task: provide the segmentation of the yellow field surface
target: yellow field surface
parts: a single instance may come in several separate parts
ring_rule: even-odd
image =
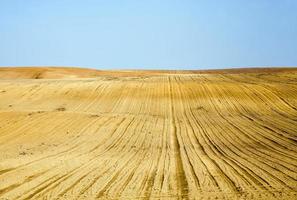
[[[101,71],[72,68],[1,68],[0,73],[0,199],[167,199],[297,199],[297,69],[282,69],[206,71]]]

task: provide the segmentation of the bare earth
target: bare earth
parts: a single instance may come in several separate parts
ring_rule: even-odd
[[[73,68],[48,68],[0,68],[0,199],[189,199],[297,199],[297,69],[261,69],[194,71],[102,71]]]

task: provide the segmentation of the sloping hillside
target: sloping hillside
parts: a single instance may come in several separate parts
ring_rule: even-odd
[[[1,68],[0,72],[0,199],[173,199],[297,199],[297,69],[255,69],[215,71],[102,71],[74,68]]]

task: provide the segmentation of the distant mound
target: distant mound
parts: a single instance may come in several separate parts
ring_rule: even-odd
[[[93,78],[103,76],[114,76],[118,77],[133,76],[143,76],[171,74],[222,74],[229,73],[227,74],[248,73],[278,73],[292,71],[297,71],[297,68],[241,68],[227,69],[205,70],[100,70],[84,68],[66,67],[0,67],[0,79],[60,79],[83,78]]]
[[[79,68],[55,67],[2,67],[4,68],[0,68],[0,78],[5,79],[51,79],[72,78],[89,78],[99,76],[102,72],[98,70]]]

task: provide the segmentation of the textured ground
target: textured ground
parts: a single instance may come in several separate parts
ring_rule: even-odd
[[[0,73],[0,199],[166,199],[297,199],[297,69],[271,70],[237,70],[204,72],[152,71],[102,71],[59,68],[18,68],[1,68]]]

